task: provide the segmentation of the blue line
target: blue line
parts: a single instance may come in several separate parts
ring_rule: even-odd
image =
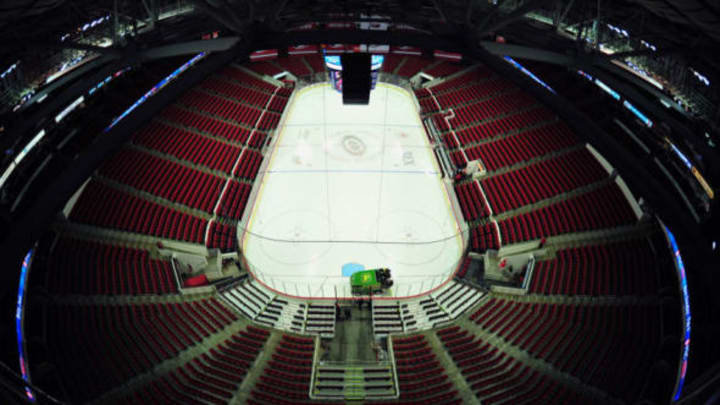
[[[313,170],[307,169],[309,170],[269,170],[265,173],[286,173],[290,174],[295,173],[380,173],[403,174],[431,174],[435,175],[440,172],[434,171],[414,171],[392,170]]]

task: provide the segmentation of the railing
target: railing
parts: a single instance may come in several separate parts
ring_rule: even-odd
[[[388,335],[387,340],[388,352],[391,364],[391,369],[393,376],[395,391],[396,392],[394,397],[395,399],[399,398],[400,394],[400,390],[395,361],[393,344],[392,342],[392,338]]]
[[[313,359],[311,371],[311,378],[309,390],[309,397],[312,399],[317,399],[314,395],[314,391],[316,376],[315,374],[316,370],[316,366],[319,362],[318,358],[318,354],[320,351],[320,344],[321,340],[320,336],[315,336],[314,341],[314,346]],[[306,312],[307,310],[307,304],[306,306]]]

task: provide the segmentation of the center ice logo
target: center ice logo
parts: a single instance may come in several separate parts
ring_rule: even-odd
[[[342,144],[344,149],[349,153],[356,156],[360,156],[364,154],[367,148],[364,142],[358,137],[354,135],[347,135],[343,137]]]

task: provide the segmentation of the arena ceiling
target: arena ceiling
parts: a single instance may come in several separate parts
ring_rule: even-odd
[[[687,74],[689,67],[701,72],[713,83],[720,83],[720,58],[716,57],[715,49],[720,49],[720,5],[704,0],[497,0],[449,0],[183,0],[5,0],[0,7],[0,69],[22,59],[33,65],[44,61],[44,53],[55,52],[59,47],[87,49],[71,41],[60,42],[61,36],[101,16],[116,15],[118,23],[130,25],[149,20],[152,11],[185,4],[194,6],[195,11],[172,20],[173,24],[182,18],[187,33],[221,29],[225,34],[261,46],[271,46],[282,39],[287,40],[296,34],[278,35],[308,22],[379,21],[408,24],[423,31],[426,38],[456,45],[462,49],[474,49],[498,32],[511,39],[512,43],[568,55],[585,56],[580,42],[551,34],[551,27],[532,28],[525,16],[530,12],[537,11],[550,16],[555,23],[588,29],[598,20],[602,29],[607,24],[614,24],[628,31],[636,43],[641,39],[654,45],[653,50],[638,47],[612,55],[613,59],[643,55],[652,58],[655,66],[666,66],[660,74],[698,87],[707,101],[705,105],[715,105],[720,96],[717,86],[704,88]],[[165,31],[164,35],[134,37],[115,47],[124,47],[127,51],[186,40],[189,36],[172,36],[179,29],[168,21],[161,21],[157,26]],[[349,41],[353,37],[329,32],[318,32],[325,38]],[[387,43],[399,45],[393,33],[378,33],[373,38],[384,38]],[[102,28],[108,37],[113,36],[116,18]],[[95,48],[102,53],[122,53],[117,50]],[[628,42],[627,38],[619,37],[609,41]],[[711,121],[717,113],[704,112]],[[589,54],[592,61],[599,53]]]
[[[382,16],[395,22],[413,23],[431,31],[467,33],[486,33],[501,24],[517,21],[526,12],[538,9],[557,10],[572,22],[591,20],[600,15],[603,20],[616,22],[639,36],[666,40],[670,44],[691,45],[699,42],[720,45],[720,4],[704,0],[599,0],[591,2],[570,0],[499,0],[497,6],[486,0],[285,0],[273,1],[251,0],[191,0],[197,9],[208,14],[233,31],[240,32],[260,22],[280,30],[306,21],[339,21],[344,14],[359,17]],[[55,33],[69,31],[93,18],[110,13],[117,7],[123,18],[145,18],[147,9],[156,4],[173,2],[165,0],[143,0],[139,1],[121,0],[4,0],[0,6],[0,41],[5,45],[10,45],[10,41],[44,38],[47,42]]]

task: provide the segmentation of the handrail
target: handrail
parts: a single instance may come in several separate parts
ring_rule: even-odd
[[[315,379],[316,365],[318,361],[318,356],[320,345],[320,338],[319,334],[314,338],[315,342],[314,349],[312,366],[311,371],[311,378],[309,390],[309,397],[314,400],[315,399],[319,399],[314,395]],[[307,305],[306,308],[307,310]]]
[[[176,266],[175,261],[176,260],[174,256],[172,256],[170,261],[173,272],[174,277],[178,291],[182,289],[179,279],[178,271]]]
[[[395,399],[399,398],[400,392],[399,382],[398,379],[394,354],[393,344],[390,335],[388,335],[387,339],[388,353],[391,364],[391,367],[395,389],[395,393],[393,397]]]

